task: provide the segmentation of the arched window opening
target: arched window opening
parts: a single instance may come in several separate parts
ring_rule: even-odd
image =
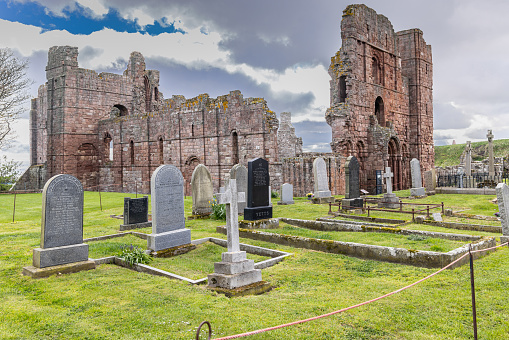
[[[134,143],[131,139],[130,144],[130,161],[131,165],[134,165],[134,158],[135,160],[134,154],[135,156],[134,149]]]
[[[381,126],[385,126],[384,104],[381,97],[377,97],[375,103],[375,115],[378,121],[378,124]]]
[[[113,143],[111,135],[107,132],[106,133],[104,138],[105,150],[105,155],[108,159],[110,161],[114,160],[113,159]]]
[[[372,60],[372,75],[373,83],[378,84],[380,84],[380,78],[379,74],[380,66],[377,58],[373,57]]]
[[[239,162],[238,142],[238,135],[236,131],[233,131],[232,134],[232,163],[234,164],[238,164]]]
[[[159,137],[158,145],[159,147],[159,158],[160,164],[163,164],[164,162],[164,157],[163,159],[164,153],[163,155],[164,147],[163,137]]]
[[[156,86],[154,89],[154,100],[157,101],[159,100],[159,94],[158,89]]]
[[[150,112],[151,110],[151,101],[152,93],[150,89],[150,84],[149,80],[147,76],[145,76],[144,79],[145,92],[145,96],[146,112]]]
[[[192,123],[191,128],[192,128],[191,135],[193,138],[194,136],[194,123]]]
[[[117,105],[114,105],[114,108],[118,109],[118,111],[117,115],[120,116],[127,116],[128,112],[127,108],[124,106],[119,104],[115,104]]]
[[[339,101],[341,102],[345,102],[346,98],[346,76],[340,76],[339,81]]]

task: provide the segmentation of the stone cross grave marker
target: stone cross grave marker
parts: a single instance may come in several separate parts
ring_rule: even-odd
[[[391,171],[391,169],[390,167],[386,167],[383,176],[384,177],[386,182],[387,192],[388,194],[392,194],[392,179],[394,175]]]
[[[459,183],[458,182],[459,188],[463,188],[464,187],[463,183],[463,179],[464,171],[463,167],[458,167],[456,174],[458,175],[458,179]]]
[[[359,166],[358,159],[354,156],[349,156],[346,161],[344,166],[345,172],[345,199],[342,200],[342,205],[345,207],[363,207],[363,200],[360,196],[360,189]]]
[[[425,190],[423,186],[422,185],[422,178],[420,164],[419,160],[415,158],[414,158],[410,161],[411,175],[412,185],[410,190],[411,192],[411,196],[424,196],[425,194]]]
[[[208,287],[211,288],[219,287],[227,289],[233,289],[261,281],[262,278],[260,269],[254,269],[254,260],[248,260],[246,257],[246,252],[240,250],[238,226],[238,201],[245,201],[245,192],[237,192],[236,179],[231,179],[223,194],[219,194],[218,200],[220,204],[226,204],[227,225],[227,252],[222,253],[222,261],[214,263],[214,273],[208,275]]]
[[[153,251],[158,251],[192,243],[190,230],[185,228],[184,203],[184,179],[179,169],[172,165],[160,165],[154,172],[151,177],[152,211],[152,233],[147,236],[148,248]]]
[[[238,192],[242,192],[247,193],[247,189],[248,171],[245,166],[240,164],[235,164],[230,171],[230,179],[236,179],[237,188]],[[238,213],[243,215],[246,204],[245,199],[243,202],[238,202]]]
[[[285,205],[294,204],[293,195],[293,185],[289,183],[284,183],[281,187],[281,198],[278,204]]]
[[[486,137],[488,138],[489,163],[488,171],[489,173],[490,178],[491,177],[495,176],[494,162],[493,147],[493,140],[494,136],[492,132],[492,130],[488,130],[488,133]]]
[[[505,236],[509,237],[509,187],[504,183],[499,183],[496,187],[497,202],[498,204],[502,229],[502,233],[505,238]]]
[[[224,193],[219,195],[218,200],[220,204],[225,204],[226,210],[226,216],[229,223],[227,223],[227,238],[228,252],[236,252],[240,251],[239,244],[238,221],[238,202],[245,202],[245,193],[237,191],[236,179],[231,179]]]
[[[191,180],[192,194],[192,215],[199,215],[204,216],[212,214],[212,208],[210,202],[213,198],[213,188],[211,175],[209,171],[206,166],[202,164],[198,164],[194,170],[192,176]]]
[[[314,195],[316,198],[327,197],[331,197],[331,192],[328,186],[328,179],[326,165],[325,160],[321,157],[317,157],[313,163],[314,187]]]
[[[62,174],[55,176],[48,180],[44,187],[42,198],[43,203],[42,210],[41,233],[41,239],[40,248],[33,249],[33,266],[37,268],[42,268],[88,260],[88,245],[83,243],[83,188],[79,180],[71,175]]]
[[[245,220],[255,221],[256,220],[272,218],[272,206],[270,206],[269,195],[270,178],[268,161],[261,158],[257,158],[248,162],[248,181],[247,206],[244,210],[244,214]]]

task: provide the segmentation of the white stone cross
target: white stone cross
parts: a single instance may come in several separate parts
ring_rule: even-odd
[[[383,176],[385,179],[387,188],[387,192],[388,194],[392,194],[392,177],[395,175],[391,172],[391,168],[390,167],[386,167]]]
[[[238,203],[242,203],[245,202],[245,192],[237,192],[237,188],[236,179],[230,179],[229,183],[226,188],[225,193],[217,194],[218,198],[219,204],[226,204],[227,234],[227,246],[228,252],[239,252],[240,250],[239,242],[238,219]]]

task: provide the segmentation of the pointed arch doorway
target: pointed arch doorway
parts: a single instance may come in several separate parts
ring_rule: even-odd
[[[403,181],[402,180],[402,161],[401,148],[398,138],[393,137],[389,140],[388,147],[388,165],[391,169],[394,175],[393,180],[393,191],[402,190]]]

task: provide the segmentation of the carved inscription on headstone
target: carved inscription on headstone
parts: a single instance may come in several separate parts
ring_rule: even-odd
[[[184,204],[184,183],[182,174],[175,166],[167,165],[158,168],[152,181],[152,195],[155,195],[152,199],[152,221],[153,233],[157,234],[179,229],[185,227]]]
[[[269,198],[270,192],[270,188],[269,184],[270,180],[268,163],[265,159],[257,158],[248,163],[248,199],[247,206],[244,210],[244,216],[246,220],[256,220],[272,218],[272,209]]]
[[[43,192],[42,223],[41,244],[41,248],[50,248],[83,243],[83,189],[79,180],[72,176],[63,174],[55,176],[46,183]]]

